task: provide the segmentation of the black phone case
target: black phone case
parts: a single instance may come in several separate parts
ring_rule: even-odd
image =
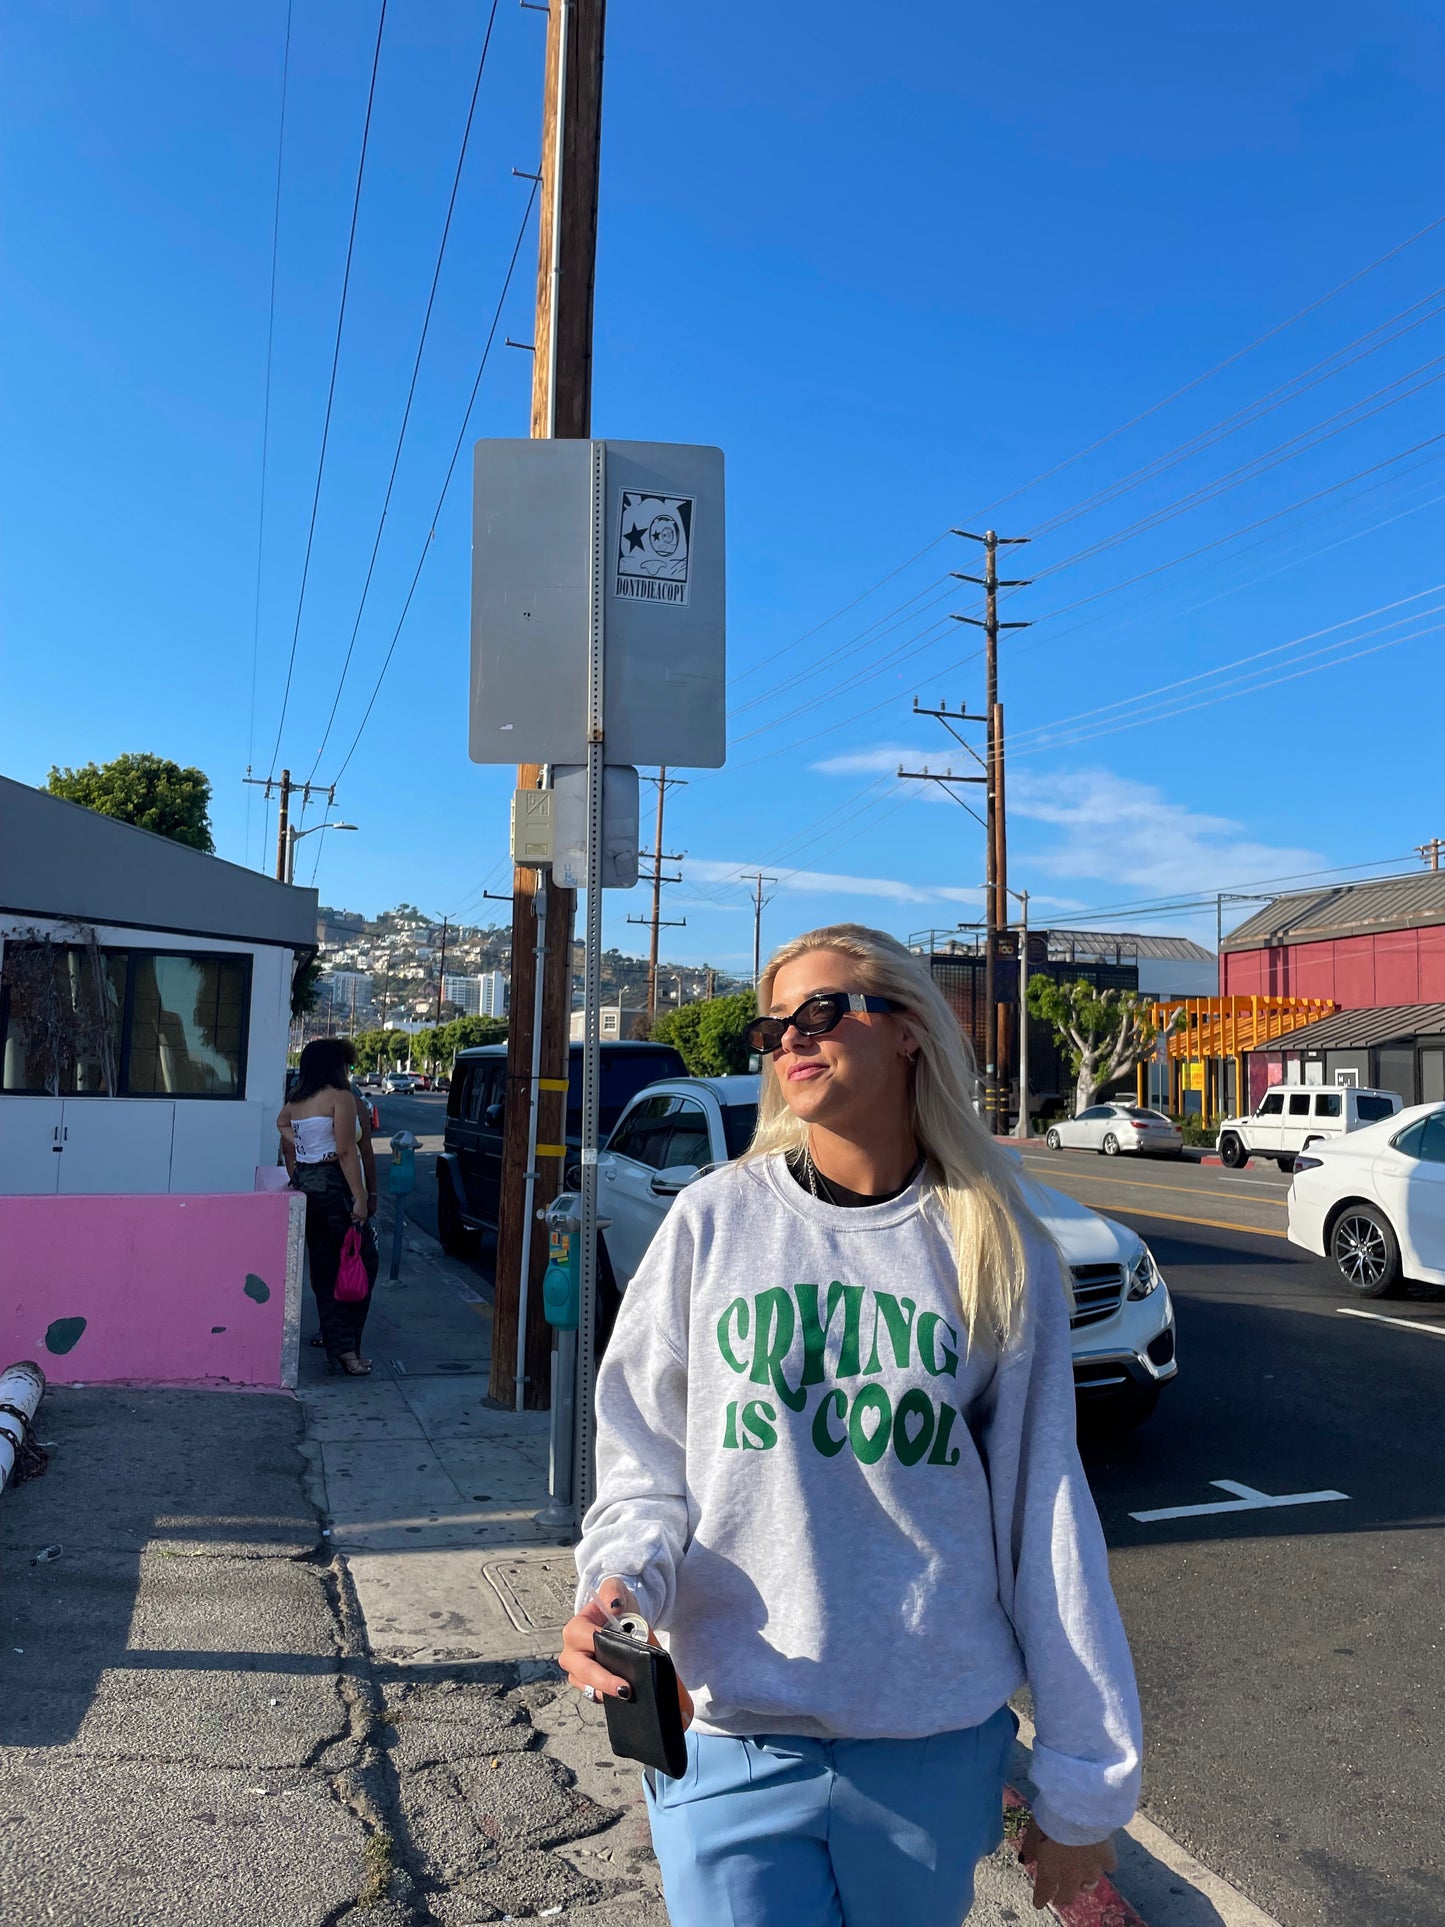
[[[594,1648],[598,1662],[631,1686],[634,1697],[628,1702],[607,1694],[603,1701],[612,1751],[619,1756],[633,1759],[675,1778],[681,1778],[687,1767],[687,1751],[675,1669],[667,1652],[633,1637],[602,1628],[595,1633]]]

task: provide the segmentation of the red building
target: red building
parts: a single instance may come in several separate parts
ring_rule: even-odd
[[[1418,873],[1283,896],[1245,921],[1224,940],[1221,956],[1224,994],[1306,996],[1332,999],[1339,1008],[1333,1016],[1290,1035],[1287,1047],[1272,1054],[1267,1065],[1251,1063],[1250,1089],[1265,1081],[1335,1082],[1339,1076],[1400,1091],[1408,1104],[1445,1096],[1445,872]]]

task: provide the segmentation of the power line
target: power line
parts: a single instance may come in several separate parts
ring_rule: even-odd
[[[1445,223],[1445,215],[1425,225],[1414,234],[1376,258],[1335,286],[1242,348],[1236,351],[1143,411],[1071,456],[1042,472],[1032,480],[976,512],[972,519],[980,520],[995,508],[1032,488],[1115,439],[1120,435],[1210,379],[1330,301]],[[769,664],[800,646],[848,610],[857,606],[886,582],[895,578],[938,544],[943,539],[940,535],[862,594],[788,645],[783,650],[775,652],[766,659]],[[1284,386],[1289,387],[1306,380],[1310,375],[1378,332],[1409,315],[1423,303],[1417,302],[1359,337],[1312,367],[1293,377]],[[1059,517],[1046,521],[1030,532],[1034,534],[1047,531],[1063,521],[1083,512],[1089,507],[1098,504],[1101,492],[1096,491],[1093,496],[1086,497],[1070,510],[1062,511]],[[1155,458],[1156,465],[1168,465],[1171,455],[1179,453],[1179,449],[1199,451],[1193,447],[1202,437],[1211,434],[1211,430],[1204,430],[1164,456]],[[1239,413],[1246,414],[1252,409],[1260,409],[1281,391],[1276,388]],[[757,673],[764,665],[760,661],[733,679],[735,683]],[[781,693],[782,689],[793,686],[800,678],[794,676],[772,693]],[[1226,416],[1223,422],[1215,424],[1216,428],[1224,427],[1235,418]],[[1122,491],[1123,483],[1110,484],[1110,490]],[[899,610],[893,610],[876,621],[886,621],[889,615],[896,614]],[[751,699],[740,708],[750,708],[758,699]],[[1430,295],[1422,298],[1424,302],[1433,298],[1438,289]],[[1062,562],[1053,568],[1067,566],[1067,562]],[[1136,471],[1141,480],[1145,471]],[[868,630],[861,633],[866,638]],[[1125,477],[1125,483],[1132,479]],[[909,601],[917,601],[916,596]],[[906,602],[901,608],[908,607]]]
[[[1152,479],[1254,423],[1396,341],[1445,312],[1445,307],[1436,307],[1345,363],[1339,358],[1424,307],[1445,292],[1445,287],[1439,287],[1265,394],[1136,469],[1036,526],[1031,532],[1035,539],[1050,533]],[[1330,369],[1331,362],[1341,363]]]
[[[290,49],[294,0],[288,0],[283,51],[271,254],[260,479],[247,754],[247,775],[251,773],[254,749],[259,657],[259,630],[269,447],[269,428],[273,367],[279,232]],[[250,861],[250,832],[251,794],[247,789],[246,854]]]
[[[464,441],[483,375],[485,371],[537,195],[537,184],[533,181],[470,395],[423,546],[394,632],[359,725],[338,771],[337,783],[352,759],[367,725],[394,653],[424,567]]]
[[[1203,681],[1226,670],[1245,666],[1385,613],[1445,589],[1444,581],[1359,614],[1254,653],[1177,680],[1053,722],[1013,732],[1013,746],[1017,751],[1021,743],[1051,735],[1073,723],[1088,721]],[[1329,646],[1341,648],[1357,636]],[[1396,619],[1401,622],[1416,620],[1415,616]]]
[[[1444,214],[1425,226],[1265,333],[1087,446],[974,513],[973,520],[979,520],[1109,443],[1231,366],[1311,314],[1445,223]]]
[[[325,728],[310,774],[314,777],[334,725],[367,602],[404,445],[464,167],[499,2],[492,2],[462,137],[434,269],[393,458],[357,612]]]
[[[1414,376],[1445,362],[1445,354],[1431,359],[1353,403],[1220,476],[1198,486],[1181,497],[1107,537],[1050,565],[1040,575],[1051,575],[1121,544],[1138,534],[1148,532],[1179,515],[1219,498],[1222,494],[1307,452],[1444,379],[1445,369],[1351,421],[1343,419]],[[1329,430],[1312,441],[1304,440],[1318,429]]]
[[[738,673],[733,681],[740,682],[799,647],[840,617],[866,600],[884,585],[906,571],[947,537],[949,530],[943,529],[919,550],[858,595],[788,644],[777,650],[771,651],[765,659]]]
[[[353,201],[324,420],[303,565],[280,714],[268,775],[274,777],[289,701],[312,551],[332,415],[365,165],[367,154],[387,4],[387,0],[381,0]]]
[[[1435,624],[1335,658],[1331,662],[1317,663],[1311,668],[1294,670],[1258,683],[1247,689],[1238,689],[1204,697],[1197,701],[1133,718],[1057,743],[1036,745],[1024,754],[1034,755],[1065,747],[1076,747],[1099,738],[1186,715],[1245,694],[1250,695],[1408,643],[1439,632],[1445,623]],[[1437,613],[1432,610],[1421,614]]]
[[[1197,897],[1159,897],[1127,900],[1070,911],[1050,919],[1052,923],[1079,925],[1083,920],[1108,916],[1132,915],[1148,911],[1171,912],[1204,905],[1213,906],[1216,892],[1212,890]],[[1315,879],[1346,875],[1359,870],[1383,871],[1387,865],[1408,864],[1413,874],[1417,869],[1414,859],[1418,852],[1406,855],[1233,882],[1219,887],[1233,892],[1291,883],[1306,883]]]

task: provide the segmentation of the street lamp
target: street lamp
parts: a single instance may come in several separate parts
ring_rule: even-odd
[[[316,824],[309,829],[300,830],[288,825],[287,836],[285,870],[284,881],[288,884],[294,883],[295,854],[295,846],[303,837],[329,829],[335,831],[356,831],[359,826],[344,822]]]

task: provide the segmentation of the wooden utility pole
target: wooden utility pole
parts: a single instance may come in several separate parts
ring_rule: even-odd
[[[991,737],[993,751],[994,799],[993,838],[995,888],[994,921],[1000,940],[1006,940],[1010,925],[1007,877],[1007,849],[1005,793],[1004,707],[996,701],[992,708]],[[998,985],[996,980],[995,1014],[999,1129],[1007,1131],[1012,1068],[1011,1000],[997,995]]]
[[[444,987],[445,967],[449,926],[449,919],[444,916],[441,938],[435,1009],[434,1024],[440,1026],[442,1005],[444,998]]]
[[[985,545],[985,576],[980,578],[954,571],[955,577],[985,587],[985,618],[955,617],[984,629],[986,641],[986,685],[985,714],[989,730],[985,762],[987,782],[986,864],[985,1011],[985,1113],[994,1131],[1001,1129],[1001,1114],[1007,1109],[1007,1093],[1000,1097],[999,1056],[1000,1025],[996,993],[999,928],[1007,923],[1006,900],[1000,912],[998,802],[1000,749],[995,739],[996,713],[998,709],[998,671],[997,648],[999,630],[1029,627],[1027,622],[1000,623],[997,614],[997,589],[1028,586],[1027,581],[1001,581],[997,576],[997,546],[1027,543],[1029,538],[1000,537],[992,529],[981,534],[956,529],[953,533]]]
[[[531,432],[534,438],[590,436],[593,309],[599,175],[605,0],[551,0],[547,25]],[[538,872],[520,865],[514,870],[509,1029],[501,1204],[495,1280],[490,1396],[510,1408],[515,1402],[515,1369],[532,1072],[537,927],[534,906]],[[572,938],[576,893],[549,884],[543,981],[537,1175],[531,1208],[544,1210],[561,1186],[572,993]],[[543,1316],[541,1281],[549,1252],[544,1235],[530,1240],[525,1405],[544,1408],[550,1400],[550,1330]],[[517,774],[518,788],[540,787],[544,773],[538,764],[523,764]]]
[[[659,932],[662,927],[686,927],[686,919],[664,920],[661,916],[661,889],[663,884],[681,882],[681,875],[665,876],[662,871],[663,861],[680,862],[680,854],[663,854],[664,807],[666,790],[676,786],[685,786],[684,779],[669,778],[665,767],[660,767],[657,777],[649,779],[655,783],[657,790],[655,845],[653,852],[641,851],[639,855],[652,860],[652,873],[639,879],[652,885],[652,909],[650,917],[628,916],[628,923],[651,925],[646,998],[649,1017],[655,1019],[657,1007],[659,948]]]
[[[777,878],[760,872],[745,873],[742,880],[754,884],[754,935],[753,958],[753,985],[756,992],[760,976],[761,954],[761,918],[763,907],[772,900],[763,896],[763,888],[766,883],[777,882]]]
[[[1440,867],[1440,856],[1445,847],[1445,840],[1437,836],[1416,847],[1415,853],[1427,862],[1430,871],[1438,871]]]
[[[278,825],[274,876],[279,881],[288,882],[290,810],[292,796],[300,795],[304,805],[309,803],[312,792],[327,795],[328,807],[334,806],[336,785],[293,783],[289,769],[283,769],[279,777],[257,778],[252,775],[248,772],[242,783],[263,787],[268,802],[274,787],[278,795]]]

